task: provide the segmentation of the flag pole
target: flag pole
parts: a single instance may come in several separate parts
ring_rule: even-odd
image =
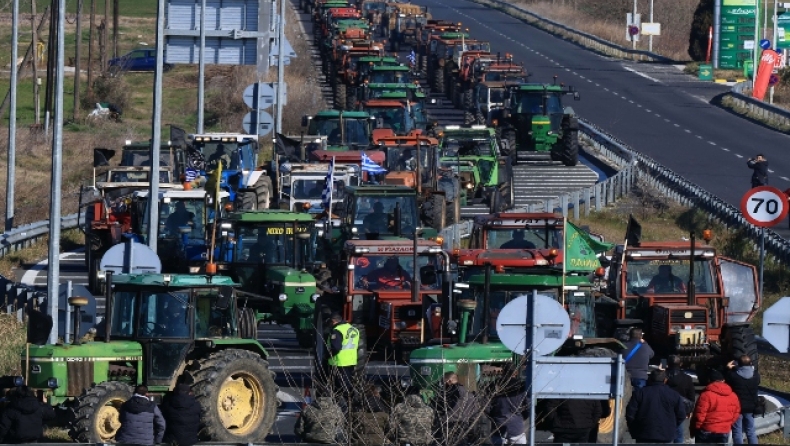
[[[563,233],[565,241],[562,254],[563,257],[562,262],[562,275],[560,295],[561,295],[562,303],[563,307],[565,304],[565,294],[566,272],[566,264],[568,257],[568,245],[567,222],[567,218],[563,216]]]

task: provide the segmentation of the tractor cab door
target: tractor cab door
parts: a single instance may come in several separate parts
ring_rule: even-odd
[[[167,291],[144,293],[140,306],[140,314],[138,320],[138,340],[143,348],[145,364],[145,380],[148,385],[170,385],[180,370],[187,354],[191,350],[194,327],[194,309],[190,302],[190,289],[181,291]]]
[[[722,285],[722,294],[725,298],[725,323],[731,323],[748,322],[760,307],[761,301],[759,293],[759,285],[757,272],[755,266],[724,257],[719,257],[719,269]]]

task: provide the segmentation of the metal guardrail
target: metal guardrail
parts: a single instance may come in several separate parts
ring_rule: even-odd
[[[0,258],[12,252],[27,248],[44,236],[50,233],[50,220],[44,220],[20,226],[4,233],[0,234]],[[73,214],[61,217],[60,221],[61,229],[72,229],[77,227],[78,221],[83,221],[85,214]]]
[[[585,32],[574,29],[565,25],[540,16],[530,11],[501,0],[471,0],[471,1],[500,10],[512,16],[526,21],[533,25],[551,33],[567,37],[583,46],[607,55],[632,60],[673,63],[680,63],[670,58],[647,51],[630,49]]]
[[[786,129],[790,127],[790,111],[755,99],[744,94],[744,90],[752,83],[747,81],[745,82],[740,82],[734,85],[728,95],[729,99],[733,101],[733,105],[738,108],[746,110],[753,117],[766,121],[771,125],[779,126]]]

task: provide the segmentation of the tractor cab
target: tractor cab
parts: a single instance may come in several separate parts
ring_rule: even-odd
[[[371,141],[372,125],[372,119],[368,113],[356,111],[325,110],[319,112],[314,116],[302,116],[302,126],[307,128],[307,134],[326,137],[328,146],[336,147],[341,146],[350,147],[356,149],[362,149],[367,148]]]
[[[475,217],[469,248],[471,249],[544,249],[557,248],[562,250],[562,242],[564,235],[563,219],[562,215],[554,213],[494,213]]]
[[[345,201],[340,205],[341,231],[343,240],[359,239],[375,240],[397,238],[412,238],[416,228],[420,228],[419,210],[417,204],[417,193],[414,188],[403,186],[371,185],[361,185],[356,187],[350,187],[346,189]]]
[[[280,195],[279,200],[282,209],[286,209],[296,212],[323,213],[322,206],[326,180],[330,163],[323,162],[306,164],[300,163],[286,163],[280,165],[278,172],[280,178],[278,182],[281,186],[279,191]],[[332,174],[333,181],[332,196],[334,202],[339,202],[343,200],[345,187],[358,185],[362,178],[360,164],[339,164],[335,156],[335,162]]]

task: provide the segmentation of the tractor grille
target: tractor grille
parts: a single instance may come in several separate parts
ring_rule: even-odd
[[[396,319],[406,321],[414,321],[422,319],[422,305],[408,305],[406,306],[402,306],[397,308],[397,314]]]
[[[68,395],[80,395],[85,389],[89,389],[94,383],[94,361],[69,361],[67,364],[67,389]]]
[[[675,324],[706,324],[706,309],[688,309],[686,310],[674,310],[670,312],[670,325]]]

